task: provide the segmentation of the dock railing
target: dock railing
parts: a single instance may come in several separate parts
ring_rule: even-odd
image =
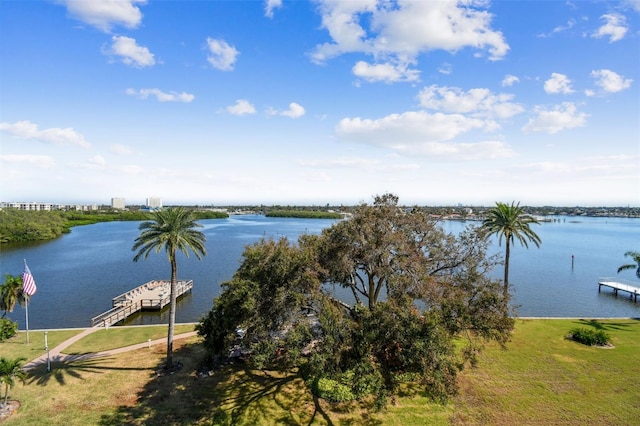
[[[112,308],[109,310],[91,319],[91,323],[92,327],[99,326],[109,326],[117,323],[125,319],[136,312],[144,310],[160,310],[170,303],[170,281],[150,281],[112,299]],[[191,291],[193,287],[193,280],[181,280],[177,282],[176,291],[176,297],[179,297],[186,293]]]
[[[634,302],[637,302],[638,295],[640,295],[640,282],[634,282],[629,280],[613,277],[602,277],[598,279],[599,289],[599,293],[604,285],[606,287],[612,288],[617,297],[618,291],[622,291],[630,293],[630,298],[634,299]]]

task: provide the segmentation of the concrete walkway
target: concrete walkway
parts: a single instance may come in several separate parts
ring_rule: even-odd
[[[62,351],[91,333],[103,329],[96,327],[86,329],[82,332],[68,339],[49,351],[49,357],[50,363],[61,362],[72,362],[82,360],[109,356],[125,352],[149,347],[149,345],[166,344],[167,337],[154,340],[150,342],[145,342],[128,346],[100,352],[82,354],[78,355],[71,355],[63,354]],[[23,366],[23,369],[26,371],[47,363],[47,353],[43,354]],[[190,337],[196,335],[196,331],[174,335],[174,341],[180,339]]]

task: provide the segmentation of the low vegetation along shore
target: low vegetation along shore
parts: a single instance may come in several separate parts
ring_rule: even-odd
[[[568,425],[599,424],[634,425],[640,417],[640,364],[640,321],[635,319],[583,320],[576,319],[530,320],[519,319],[506,349],[491,344],[480,354],[476,368],[468,368],[459,376],[460,392],[446,404],[437,404],[425,397],[421,390],[408,388],[381,411],[375,411],[366,402],[334,404],[313,397],[298,374],[250,370],[243,364],[226,365],[215,371],[200,371],[204,354],[199,336],[176,341],[175,359],[183,364],[182,370],[170,375],[161,374],[165,353],[163,344],[98,358],[52,364],[50,373],[44,364],[31,370],[24,384],[17,383],[9,391],[9,400],[20,401],[20,408],[2,423],[9,425],[75,425],[158,424],[175,425],[212,424],[334,424],[435,425],[458,424],[525,425],[558,424]],[[90,334],[62,352],[73,354],[102,351],[144,342],[166,334],[166,326],[150,327],[113,327]],[[0,345],[3,357],[13,358],[21,356],[31,360],[43,354],[43,331],[30,331],[30,344],[26,344],[23,332]],[[586,346],[566,337],[576,328],[604,331],[610,338],[611,347]],[[82,330],[53,330],[48,332],[49,347],[54,347]],[[192,330],[193,325],[178,325],[176,333]]]

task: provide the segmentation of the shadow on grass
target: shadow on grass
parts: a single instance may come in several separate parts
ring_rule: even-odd
[[[230,365],[217,370],[211,376],[197,374],[197,370],[204,355],[202,345],[190,343],[176,347],[173,360],[183,363],[182,369],[171,375],[154,375],[138,393],[136,404],[119,406],[111,413],[103,415],[99,425],[125,424],[132,425],[181,425],[204,424],[210,425],[267,424],[287,425],[336,424],[327,408],[328,404],[313,397],[299,375],[253,370],[242,364]],[[369,419],[367,412],[359,412],[342,414],[339,423],[345,425],[380,424]],[[162,368],[158,364],[157,372]]]
[[[631,331],[629,328],[637,324],[640,318],[635,318],[631,319],[607,320],[602,321],[593,319],[581,319],[575,322],[583,326],[589,326],[594,328],[597,330],[601,330],[605,331],[609,330],[624,331]]]
[[[83,379],[82,373],[98,373],[108,370],[145,370],[145,368],[121,367],[105,366],[103,361],[111,359],[106,357],[96,357],[90,358],[73,357],[64,359],[55,359],[50,363],[51,371],[47,371],[47,363],[38,364],[28,371],[29,375],[28,383],[44,386],[55,380],[59,385],[66,385],[67,377],[72,377],[78,379]]]

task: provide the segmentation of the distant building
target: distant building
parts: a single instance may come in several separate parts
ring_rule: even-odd
[[[125,199],[123,198],[112,198],[111,201],[111,207],[114,209],[125,209]]]
[[[158,209],[162,208],[162,202],[161,198],[157,197],[148,197],[146,200],[146,206],[150,209]]]

